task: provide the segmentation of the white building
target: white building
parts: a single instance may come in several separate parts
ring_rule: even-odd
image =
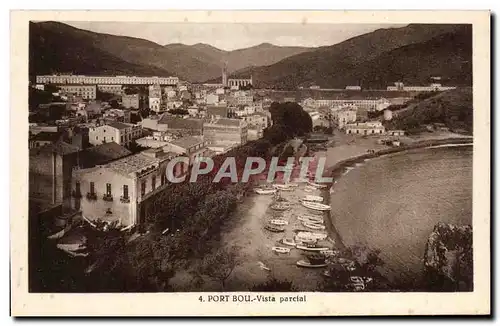
[[[364,122],[362,123],[360,122],[356,123],[348,124],[345,125],[345,133],[347,134],[364,135],[380,135],[385,133],[385,128],[380,121],[372,121],[368,122]]]
[[[355,122],[357,118],[357,108],[358,107],[349,105],[350,106],[345,106],[334,108],[332,108],[331,113],[332,117],[332,121],[334,124],[338,129],[343,129],[347,123],[348,124]]]
[[[71,95],[80,97],[84,99],[96,99],[96,86],[94,85],[61,85],[60,87],[59,85],[60,93],[67,95]]]
[[[98,126],[89,129],[89,142],[94,145],[99,145],[104,143],[113,142],[123,146],[129,146],[133,140],[142,137],[142,129],[140,126],[132,124],[117,122],[112,122],[106,125]]]
[[[213,105],[218,103],[219,101],[219,96],[216,94],[207,94],[205,98],[207,100],[205,101],[207,105]]]
[[[122,95],[122,85],[97,85],[97,88],[99,91],[113,94],[118,95]]]
[[[406,86],[401,82],[397,82],[396,81],[395,86],[389,86],[387,87],[387,91],[409,91],[422,92],[443,91],[455,89],[456,89],[456,87],[450,86],[442,86],[441,84],[437,83],[433,83],[428,86]]]
[[[344,89],[349,90],[361,91],[361,86],[345,86],[347,87]]]
[[[96,76],[74,75],[40,75],[36,77],[36,83],[41,84],[73,84],[96,85],[156,85],[176,85],[180,82],[178,77],[159,77],[155,76],[149,77],[125,76]]]

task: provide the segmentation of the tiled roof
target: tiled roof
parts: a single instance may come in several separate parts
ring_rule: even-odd
[[[30,155],[35,154],[42,152],[54,152],[60,155],[67,155],[78,152],[79,148],[75,146],[69,144],[62,141],[59,141],[55,143],[51,143],[43,146],[30,149]]]
[[[122,129],[126,129],[131,127],[134,125],[118,122],[111,122],[107,124],[109,126],[120,130]]]
[[[160,162],[161,160],[157,158],[151,157],[141,153],[139,153],[134,155],[128,156],[118,160],[108,163],[105,167],[109,168],[119,173],[127,175],[131,173],[140,171],[153,165]]]
[[[30,140],[37,141],[44,141],[57,142],[62,136],[62,132],[50,132],[42,131],[33,136],[32,137]]]
[[[221,118],[207,122],[210,124],[235,127],[240,127],[243,122],[243,120],[239,119]]]
[[[203,121],[200,119],[186,119],[178,117],[165,114],[164,115],[163,114],[158,122],[160,124],[167,124],[169,130],[170,129],[202,129],[203,127]]]
[[[191,136],[187,136],[185,137],[179,138],[170,142],[172,144],[178,146],[182,148],[186,148],[186,149],[197,145],[203,142],[203,139],[199,137]]]
[[[81,168],[89,168],[97,165],[101,165],[130,155],[133,153],[119,144],[113,142],[109,142],[104,144],[88,148],[80,153],[79,159]]]

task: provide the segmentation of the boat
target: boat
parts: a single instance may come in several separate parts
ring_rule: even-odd
[[[307,218],[309,217],[299,216],[297,219],[300,221],[315,224],[319,224],[321,225],[325,222],[321,219],[316,219],[318,218],[313,219]]]
[[[323,189],[327,187],[327,185],[321,184],[316,183],[311,181],[306,182],[312,187],[316,188],[317,189]]]
[[[266,225],[264,228],[269,231],[279,233],[279,232],[283,232],[286,231],[282,228],[276,226],[270,225]]]
[[[307,231],[302,231],[297,233],[297,237],[301,238],[319,240],[323,240],[327,238],[329,236],[326,234],[322,233],[318,233]]]
[[[300,185],[299,184],[295,182],[292,182],[284,184],[288,186],[289,187],[296,188]]]
[[[280,242],[285,245],[286,245],[290,246],[295,247],[297,244],[294,239],[286,238],[282,238]]]
[[[295,240],[297,244],[316,244],[317,240],[318,239],[310,238],[300,237],[296,237]]]
[[[263,263],[259,261],[258,264],[261,269],[268,271],[272,270],[269,268]]]
[[[323,233],[316,233],[314,232],[310,234],[312,235],[312,236],[319,240],[325,240],[328,236],[327,234]]]
[[[286,225],[288,225],[288,221],[287,221],[280,219],[273,219],[269,221],[270,224],[275,225],[281,226]]]
[[[321,263],[313,264],[307,261],[303,260],[300,260],[296,262],[296,265],[300,267],[315,268],[322,268],[327,266],[327,264],[325,263]]]
[[[316,230],[325,230],[325,226],[323,225],[316,224],[314,223],[302,222],[303,225],[308,228]]]
[[[317,202],[322,203],[323,201],[323,197],[319,196],[309,195],[307,195],[303,198],[301,199],[304,201]]]
[[[318,247],[311,245],[297,245],[296,248],[299,249],[306,251],[310,251],[319,252],[321,253],[322,251],[329,250],[329,248],[327,247]]]
[[[316,216],[304,214],[299,217],[313,221],[317,222],[315,223],[320,223],[320,224],[324,222],[323,218],[319,216]]]
[[[278,190],[285,191],[293,191],[294,189],[294,187],[293,187],[288,184],[274,184],[273,187],[274,188]]]
[[[272,194],[276,193],[276,189],[267,189],[261,188],[257,188],[253,190],[258,194],[265,195]]]
[[[308,192],[311,192],[319,189],[308,185],[307,184],[304,188],[304,190],[311,190]]]
[[[278,247],[272,247],[272,251],[276,252],[277,253],[290,253],[291,249],[290,248]]]
[[[310,209],[321,211],[327,211],[331,209],[332,208],[328,205],[323,204],[314,202],[305,201],[301,201],[301,204],[305,207],[309,208]]]
[[[271,209],[275,210],[280,211],[288,210],[290,207],[291,206],[287,203],[283,202],[278,202],[272,205],[271,204]]]
[[[326,250],[320,251],[320,253],[328,257],[335,256],[339,253],[335,250],[328,249]]]

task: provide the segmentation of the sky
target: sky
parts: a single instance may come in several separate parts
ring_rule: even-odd
[[[400,27],[405,25],[373,24],[331,24],[263,23],[259,24],[253,23],[164,23],[142,22],[63,22],[75,27],[96,32],[141,38],[155,42],[162,45],[173,43],[181,43],[189,45],[200,43],[209,44],[223,50],[232,50],[254,46],[263,43],[269,43],[281,46],[298,46],[315,47],[335,44],[355,36],[373,31],[380,28]]]

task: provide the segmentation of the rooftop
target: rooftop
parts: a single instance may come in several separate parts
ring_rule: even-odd
[[[79,148],[75,146],[69,144],[62,141],[59,141],[55,143],[51,143],[40,147],[30,149],[30,155],[35,154],[35,155],[42,152],[46,153],[48,152],[52,152],[56,153],[60,155],[67,155],[78,152]]]
[[[162,160],[158,158],[152,157],[142,153],[139,153],[134,155],[128,156],[118,160],[109,163],[104,166],[107,168],[109,168],[119,173],[127,175],[132,173],[137,172],[152,166],[152,165],[160,163]]]
[[[243,121],[244,120],[238,119],[223,118],[219,118],[217,119],[208,121],[207,124],[218,125],[222,126],[235,127],[239,127],[242,125]]]
[[[62,132],[58,131],[59,132],[52,132],[42,131],[32,136],[30,140],[37,141],[42,141],[57,142],[62,136]]]
[[[179,138],[172,141],[170,141],[170,144],[178,146],[186,149],[197,145],[201,143],[203,143],[203,139],[200,137],[191,136],[187,136],[185,137]]]
[[[203,121],[200,119],[194,119],[182,118],[166,114],[163,114],[160,118],[158,122],[160,124],[166,124],[168,125],[168,129],[202,129],[203,127]]]
[[[104,144],[88,148],[80,153],[80,166],[83,168],[87,168],[107,163],[127,156],[133,153],[119,144],[113,142],[109,142]]]
[[[107,125],[113,128],[119,129],[120,130],[130,128],[134,126],[133,124],[128,124],[120,122],[111,122],[107,124]]]

